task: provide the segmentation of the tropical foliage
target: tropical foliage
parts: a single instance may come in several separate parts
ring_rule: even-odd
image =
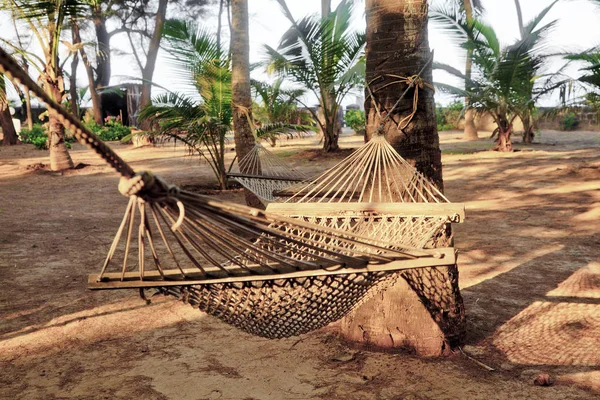
[[[448,25],[447,30],[460,38],[468,37],[472,39],[463,45],[472,47],[474,73],[471,88],[463,89],[443,84],[437,84],[438,88],[459,96],[469,97],[470,101],[468,107],[480,114],[489,113],[497,126],[492,136],[496,138],[495,150],[512,151],[511,137],[513,132],[513,124],[516,118],[520,118],[526,127],[526,134],[530,135],[533,128],[533,119],[535,108],[535,101],[541,96],[561,86],[564,82],[560,72],[550,73],[545,71],[547,57],[543,54],[545,37],[554,25],[555,21],[541,24],[548,12],[554,6],[556,0],[543,10],[523,27],[523,36],[512,45],[502,48],[493,28],[480,19],[474,19],[472,24],[456,24]],[[464,75],[450,66],[437,63],[433,67],[445,70],[462,79]]]
[[[225,163],[226,137],[232,125],[230,56],[220,48],[214,36],[194,23],[177,20],[167,20],[164,26],[163,33],[171,65],[181,81],[188,89],[185,94],[171,92],[155,97],[151,105],[142,110],[140,118],[148,121],[158,128],[157,133],[185,143],[192,152],[196,153],[208,162],[214,173],[222,190],[227,188],[227,172],[229,168]]]
[[[290,137],[315,130],[314,120],[308,111],[300,109],[296,106],[299,100],[305,93],[304,89],[287,89],[283,87],[284,80],[280,77],[271,84],[264,82],[256,81],[252,81],[252,87],[256,97],[261,101],[255,104],[253,111],[253,116],[255,123],[255,130],[256,136],[260,139],[266,140],[274,147],[281,134]]]
[[[353,9],[352,2],[343,0],[333,12],[322,18],[318,16],[308,16],[296,21],[284,0],[278,0],[285,16],[292,25],[282,38],[277,49],[267,46],[269,70],[283,74],[293,81],[301,85],[314,94],[319,100],[321,116],[313,114],[324,137],[324,151],[335,151],[339,148],[338,142],[341,126],[338,116],[341,101],[348,92],[357,86],[364,83],[364,65],[363,53],[366,35],[352,30],[350,23]]]

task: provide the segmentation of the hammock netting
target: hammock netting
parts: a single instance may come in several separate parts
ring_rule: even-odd
[[[263,144],[257,143],[249,153],[238,162],[237,169],[228,175],[254,194],[265,204],[275,201],[274,192],[286,189],[292,185],[308,178],[308,176],[281,161],[276,155],[264,148]]]
[[[433,267],[455,265],[454,249],[422,249],[436,241],[441,225],[452,218],[437,212],[409,215],[400,211],[371,212],[368,207],[350,215],[328,211],[331,215],[304,213],[300,216],[289,216],[217,200],[182,190],[165,182],[148,172],[137,173],[111,149],[43,91],[18,65],[13,58],[0,48],[0,70],[16,83],[21,83],[47,104],[49,109],[79,141],[94,151],[121,175],[119,191],[130,199],[122,221],[99,274],[89,275],[89,287],[95,289],[138,288],[143,296],[146,288],[156,288],[159,293],[173,295],[210,314],[251,333],[271,338],[281,338],[317,329],[340,318],[398,275],[395,270],[429,270]],[[402,159],[388,153],[383,159],[363,160],[370,147],[384,142],[377,138],[357,151],[346,165],[350,175],[339,166],[322,175],[342,183],[329,186],[311,182],[292,196],[292,201],[367,201],[371,202],[448,201],[415,171],[405,168],[396,179],[392,161]],[[425,286],[423,290],[443,290],[444,284],[415,279],[413,284]],[[270,166],[262,161],[254,172],[276,178],[289,177],[269,172]],[[378,173],[367,178],[376,169]],[[388,235],[394,229],[395,236]]]

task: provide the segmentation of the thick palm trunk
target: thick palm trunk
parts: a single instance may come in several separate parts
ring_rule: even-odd
[[[66,146],[65,141],[65,130],[63,125],[56,116],[52,115],[50,117],[48,129],[48,144],[50,152],[50,167],[52,171],[61,171],[75,167]]]
[[[156,16],[154,32],[150,42],[145,67],[143,68],[142,75],[143,80],[142,87],[140,105],[140,110],[151,104],[151,98],[152,80],[161,40],[163,26],[165,21],[168,2],[168,0],[159,0],[159,4]],[[151,128],[149,120],[141,121],[141,126],[143,130],[150,130]]]
[[[513,129],[512,125],[505,116],[501,115],[497,118],[497,122],[498,126],[494,133],[498,135],[497,136],[493,150],[503,152],[512,152],[513,148],[511,140]]]
[[[14,125],[12,121],[12,117],[10,111],[6,94],[5,85],[4,75],[0,73],[0,127],[2,128],[3,136],[3,145],[12,145],[16,144],[18,139],[16,131]]]
[[[401,273],[396,284],[359,307],[343,319],[341,326],[342,335],[349,340],[377,348],[409,350],[424,356],[436,356],[444,354],[459,343],[464,334],[464,314],[462,298],[458,286],[458,269],[454,267],[426,268]],[[367,29],[367,71],[366,81],[371,82],[378,77],[376,88],[383,86],[395,80],[389,74],[407,77],[414,75],[429,61],[430,55],[427,34],[427,0],[366,0]],[[386,137],[399,153],[439,187],[443,188],[441,156],[435,120],[435,110],[433,90],[421,87],[416,112],[412,120],[403,131],[398,129],[396,122],[413,112],[413,89],[392,113],[392,117],[383,126]],[[392,84],[374,94],[383,115],[390,111],[407,85]],[[365,105],[367,116],[367,134],[370,139],[379,130],[381,118],[369,99]],[[430,64],[421,75],[424,81],[429,83],[433,80]],[[450,238],[441,239],[440,245],[449,245]]]
[[[248,0],[231,0],[232,16],[232,35],[231,39],[232,67],[232,98],[233,120],[234,136],[236,153],[238,160],[243,159],[252,149],[255,144],[255,141],[251,126],[252,118],[252,104],[250,82],[249,57]],[[262,207],[260,200],[250,192],[246,190],[246,201],[248,205],[256,207]],[[248,171],[240,171],[244,173]]]

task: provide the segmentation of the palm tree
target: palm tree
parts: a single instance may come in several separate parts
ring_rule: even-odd
[[[258,124],[262,127],[256,130],[258,138],[266,139],[270,142],[271,146],[275,146],[277,138],[283,134],[292,135],[299,132],[306,132],[315,130],[312,125],[314,121],[311,115],[307,112],[303,110],[299,110],[297,106],[298,99],[302,97],[305,93],[305,89],[286,89],[282,87],[284,80],[278,77],[272,84],[256,81],[251,82],[256,96],[260,99],[262,104],[256,105],[253,115]]]
[[[439,187],[443,188],[441,154],[436,126],[434,92],[428,85],[432,79],[431,56],[428,40],[428,0],[366,0],[367,35],[366,44],[366,65],[367,97],[365,111],[367,115],[367,137],[382,133],[401,155]],[[380,347],[414,346],[420,354],[439,355],[460,342],[464,331],[464,315],[457,277],[457,267],[434,271],[443,279],[431,280],[433,270],[425,269],[402,274],[403,279],[399,279],[393,296],[386,293],[374,304],[368,303],[356,310],[342,322],[342,335],[351,340],[368,342]],[[433,287],[436,296],[419,289],[418,281],[425,282]],[[409,90],[408,96],[400,97],[411,81],[417,85]],[[394,341],[398,336],[403,338],[399,341]],[[444,337],[439,337],[440,328]]]
[[[266,46],[270,64],[269,69],[284,74],[297,83],[305,87],[319,99],[321,118],[315,113],[313,114],[324,136],[324,150],[328,152],[339,150],[338,141],[341,126],[338,117],[341,100],[352,89],[363,82],[364,71],[363,52],[365,39],[364,34],[352,31],[350,25],[353,8],[350,0],[343,0],[334,11],[323,17],[309,16],[296,21],[284,0],[278,0],[287,19],[291,22],[292,26],[283,36],[277,49]]]
[[[231,43],[232,89],[232,103],[234,136],[236,155],[240,161],[254,148],[255,140],[252,127],[252,103],[250,77],[249,49],[248,0],[231,0],[231,7],[232,16]],[[246,189],[245,191],[246,203],[251,206],[260,207],[262,203],[259,198]],[[242,173],[249,172],[241,170]]]
[[[70,16],[77,15],[77,11],[82,5],[76,0],[3,0],[3,7],[9,10],[30,29],[38,45],[43,50],[43,58],[18,47],[7,41],[2,41],[28,60],[30,66],[34,67],[39,74],[45,91],[55,100],[60,103],[65,99],[65,93],[63,75],[63,67],[59,60],[59,48],[62,30]],[[50,166],[53,171],[72,168],[74,164],[70,156],[65,143],[65,129],[56,114],[50,112],[48,133],[49,141],[48,145],[50,152]]]
[[[495,30],[476,18],[471,26],[472,30],[473,61],[477,74],[468,90],[459,89],[449,85],[437,84],[439,88],[459,96],[469,96],[471,103],[468,107],[480,114],[490,113],[497,126],[492,136],[496,137],[495,151],[512,151],[511,137],[513,132],[513,123],[516,118],[521,118],[526,128],[524,137],[532,135],[535,100],[562,85],[560,73],[545,73],[546,56],[542,54],[544,37],[557,21],[552,21],[544,25],[540,24],[556,1],[554,1],[527,24],[523,26],[522,32],[523,36],[512,45],[501,49]],[[447,65],[436,63],[436,67],[442,68],[460,78],[464,79],[464,75]],[[457,25],[455,28],[458,34],[464,34],[464,28]]]
[[[430,18],[437,23],[443,28],[451,28],[456,25],[462,27],[463,33],[458,39],[458,44],[467,51],[466,57],[464,79],[467,92],[471,85],[472,65],[473,50],[472,45],[473,38],[472,35],[472,28],[474,17],[481,15],[484,10],[480,0],[455,0],[452,2],[435,2],[430,11]],[[470,99],[465,96],[465,101],[466,109],[464,113],[465,122],[464,133],[464,138],[468,140],[477,140],[478,136],[477,129],[474,122],[474,113],[472,109],[467,106],[470,104]]]
[[[167,20],[163,28],[163,36],[167,43],[166,47],[171,55],[171,62],[180,81],[188,87],[187,93],[169,93],[155,97],[153,103],[140,111],[140,119],[146,123],[159,127],[158,133],[183,142],[193,151],[197,153],[209,163],[222,190],[228,187],[227,174],[229,168],[225,163],[225,151],[226,135],[231,130],[233,116],[230,60],[227,54],[218,46],[215,37],[194,23],[177,20]]]

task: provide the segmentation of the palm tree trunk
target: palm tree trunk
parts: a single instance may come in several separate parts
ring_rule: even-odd
[[[26,121],[27,119],[27,126],[29,130],[33,129],[33,119],[31,105],[31,95],[29,89],[25,87],[24,89],[25,93],[26,104],[27,112]]]
[[[71,73],[69,77],[69,87],[70,101],[71,111],[72,115],[78,118],[80,117],[79,113],[78,102],[77,79],[77,70],[79,63],[79,56],[77,51],[72,55],[71,68]],[[73,18],[71,27],[72,33],[72,42],[74,46],[76,43],[76,36],[75,32],[76,28],[74,19]]]
[[[478,134],[474,119],[474,110],[468,108],[470,105],[470,98],[465,96],[465,105],[467,109],[465,113],[465,117],[464,138],[467,140],[478,140]],[[473,50],[468,48],[465,66],[465,90],[468,91],[471,89],[472,62]],[[464,0],[464,5],[467,21],[470,22],[473,20],[473,12],[471,0]]]
[[[341,321],[341,333],[347,339],[374,348],[397,349],[408,349],[422,356],[437,356],[448,353],[451,348],[459,344],[464,334],[464,308],[458,285],[458,268],[454,267],[413,269],[399,274],[400,279],[388,289],[360,306]],[[427,0],[366,0],[367,32],[366,58],[366,81],[370,82],[377,77],[379,85],[383,86],[393,80],[388,74],[408,77],[416,74],[430,59],[427,31]],[[382,126],[387,139],[403,157],[439,187],[443,189],[441,155],[435,120],[435,107],[432,89],[422,88],[419,92],[419,98],[415,115],[404,131],[399,130],[395,122],[389,120]],[[389,112],[406,85],[391,84],[375,94],[377,104],[383,112]],[[366,102],[367,134],[369,138],[376,134],[381,120],[371,102]],[[413,111],[412,89],[392,114],[392,120],[397,121]],[[425,82],[432,82],[432,72],[430,64],[421,75]],[[447,245],[451,242],[447,233],[440,245]]]
[[[88,80],[88,91],[89,91],[92,103],[92,108],[94,119],[97,125],[103,126],[104,124],[103,113],[100,96],[97,88],[98,82],[95,81],[93,69],[84,47],[83,46],[79,49]],[[73,44],[78,44],[82,43],[80,33],[79,26],[76,21],[72,21],[73,37]]]
[[[141,94],[140,109],[142,109],[151,104],[151,96],[152,80],[162,36],[162,29],[165,21],[168,2],[168,0],[159,0],[159,4],[156,16],[154,31],[150,43],[146,60],[146,64],[142,72],[143,81]],[[151,127],[149,119],[141,122],[141,126],[143,130],[150,130]]]
[[[232,32],[231,43],[232,65],[232,103],[234,136],[237,159],[241,160],[250,152],[255,144],[255,141],[251,125],[252,121],[252,102],[250,88],[249,51],[248,6],[248,0],[231,0],[232,14]],[[260,200],[250,192],[245,190],[247,205],[257,207],[262,207]],[[240,171],[244,173],[248,171]]]
[[[73,168],[74,165],[66,146],[65,139],[65,130],[63,125],[57,117],[51,113],[49,118],[48,137],[48,144],[50,152],[50,167],[52,171],[60,171]]]
[[[6,93],[5,86],[6,85],[4,75],[0,73],[0,127],[2,128],[3,136],[3,145],[12,145],[16,144],[18,139],[16,131],[11,116]]]

